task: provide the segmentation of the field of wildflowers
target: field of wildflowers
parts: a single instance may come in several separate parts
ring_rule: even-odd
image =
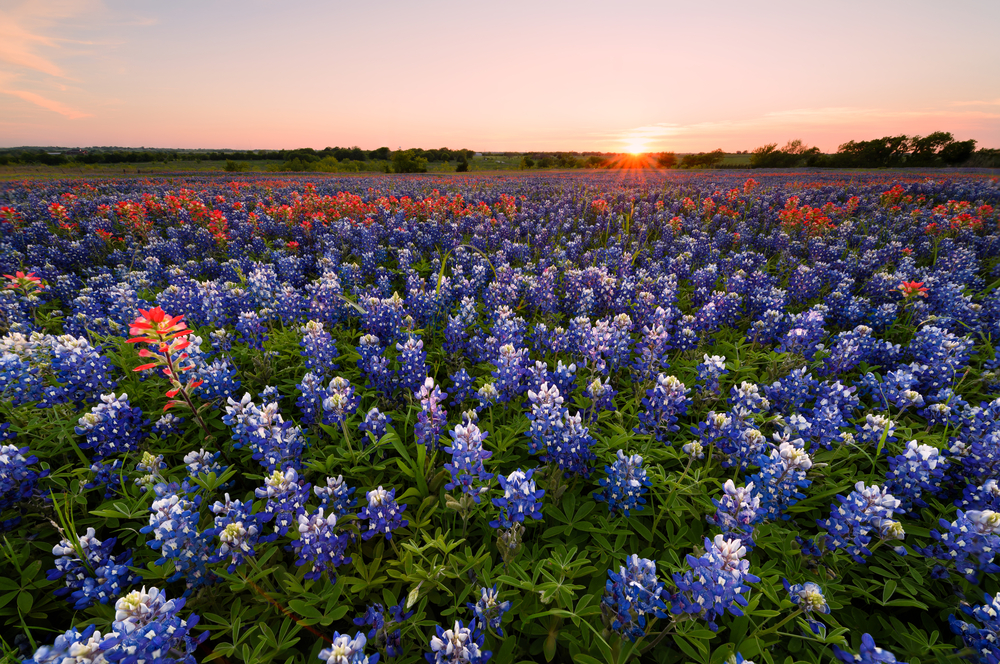
[[[1000,661],[1000,561],[1000,357],[1000,181],[980,176],[844,174],[713,174],[566,175],[464,178],[180,178],[6,183],[0,189],[0,451],[0,633],[5,656],[34,663],[374,662],[792,662]]]

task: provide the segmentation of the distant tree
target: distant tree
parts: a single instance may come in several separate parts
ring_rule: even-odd
[[[231,159],[227,159],[224,168],[225,172],[245,172],[250,170],[250,164],[246,162],[239,162]]]
[[[463,153],[456,167],[456,172],[468,172],[469,168],[469,164],[465,157],[464,153]]]
[[[390,148],[386,147],[381,147],[377,149],[370,151],[368,155],[369,159],[376,160],[388,160],[390,157]]]
[[[940,153],[941,158],[944,163],[950,166],[957,166],[969,161],[975,150],[976,140],[969,140],[960,142],[952,142],[944,146]]]
[[[393,173],[422,173],[427,171],[427,158],[417,155],[417,150],[413,149],[409,150],[392,152]]]
[[[935,132],[925,137],[915,136],[909,140],[909,155],[906,160],[906,164],[914,166],[933,165],[939,161],[941,149],[954,142],[952,134],[948,132]]]
[[[674,168],[677,164],[677,158],[675,152],[663,152],[657,154],[655,158],[656,166],[660,168]]]
[[[725,153],[721,149],[717,149],[708,153],[687,154],[683,157],[680,164],[681,168],[713,168],[719,165],[723,160]]]
[[[535,160],[528,156],[524,156],[521,163],[523,168],[529,169],[535,166]]]

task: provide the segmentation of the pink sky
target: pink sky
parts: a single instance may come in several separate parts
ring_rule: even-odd
[[[1000,3],[993,1],[944,3],[928,1],[757,2],[575,1],[373,1],[181,0],[139,2],[124,0],[10,0],[0,5],[0,146],[36,145],[262,149],[330,146],[456,148],[483,150],[744,150],[797,138],[830,152],[846,140],[950,130],[958,140],[977,138],[980,147],[1000,148]]]

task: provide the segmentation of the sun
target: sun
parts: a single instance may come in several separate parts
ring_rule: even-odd
[[[646,144],[643,142],[633,141],[635,142],[631,142],[625,146],[625,151],[633,155],[637,155],[641,154],[646,151]]]

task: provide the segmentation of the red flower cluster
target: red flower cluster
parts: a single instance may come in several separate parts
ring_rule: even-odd
[[[179,374],[192,368],[192,364],[182,364],[189,356],[184,350],[191,344],[186,338],[192,332],[182,320],[183,316],[169,316],[158,306],[149,310],[139,310],[140,316],[129,326],[132,337],[126,343],[144,343],[156,349],[144,348],[139,350],[138,355],[143,358],[152,358],[153,361],[136,367],[132,371],[142,371],[159,366],[163,366],[163,374],[170,380],[172,388],[165,393],[169,400],[164,411],[183,402],[194,410],[190,397],[191,391],[202,384],[201,380],[191,380],[186,386],[179,380]],[[183,401],[173,399],[180,393]]]
[[[903,281],[898,287],[904,297],[908,300],[916,296],[927,297],[928,289],[922,285],[925,282],[907,281]]]

